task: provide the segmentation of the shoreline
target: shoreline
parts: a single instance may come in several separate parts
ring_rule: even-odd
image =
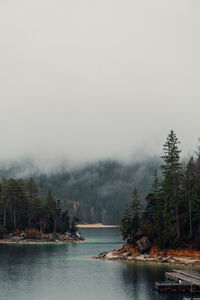
[[[78,232],[74,232],[76,233],[56,234],[58,233],[42,234],[38,234],[37,232],[37,235],[28,236],[24,233],[19,234],[17,235],[11,234],[5,237],[0,239],[0,245],[3,244],[13,244],[28,245],[32,245],[39,244],[37,245],[54,244],[67,244],[76,242],[80,242],[85,240],[82,235]]]
[[[97,259],[104,260],[120,262],[141,263],[150,264],[159,264],[174,265],[195,266],[200,267],[200,251],[196,250],[192,250],[188,251],[188,249],[182,250],[183,249],[175,250],[169,250],[165,252],[160,251],[155,249],[149,253],[140,254],[136,249],[127,247],[125,244],[122,248],[108,252],[103,252],[98,255],[93,257],[93,259]],[[185,256],[184,253],[188,253]]]
[[[79,224],[78,223],[77,228],[118,228],[121,226],[119,225],[105,225],[101,223],[90,224],[86,223],[88,224]]]
[[[60,241],[54,241],[50,242],[46,241],[35,241],[31,240],[23,241],[16,241],[16,242],[14,241],[0,240],[0,245],[60,245],[73,243],[77,242],[81,242],[82,240]]]

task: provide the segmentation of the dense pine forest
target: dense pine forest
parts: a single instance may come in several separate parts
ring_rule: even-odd
[[[165,248],[190,243],[199,247],[200,243],[199,235],[200,227],[200,154],[190,158],[186,161],[181,158],[180,144],[175,132],[171,130],[163,147],[164,152],[161,159],[155,158],[127,164],[112,160],[102,161],[69,170],[63,169],[48,173],[36,170],[30,165],[17,165],[1,169],[0,174],[1,179],[0,190],[0,225],[1,231],[13,232],[17,230],[21,231],[28,228],[36,229],[42,232],[63,232],[70,229],[70,215],[71,217],[72,228],[76,218],[83,222],[93,223],[100,222],[106,224],[119,224],[121,219],[121,229],[123,238],[134,243],[141,236],[148,236],[152,243]],[[123,212],[127,204],[127,209]]]
[[[75,227],[75,220],[72,219],[70,228],[70,221],[67,210],[62,209],[60,201],[58,201],[53,197],[51,189],[49,188],[46,198],[41,198],[38,193],[38,190],[32,177],[26,184],[22,179],[13,179],[3,180],[0,186],[0,235],[9,232],[23,231],[29,229],[46,233],[51,232],[59,232],[63,233],[71,229],[72,231]]]
[[[150,192],[146,197],[144,206],[142,202],[137,188],[134,189],[131,195],[131,200],[121,220],[121,230],[123,238],[133,244],[142,236],[147,236],[154,245],[163,248],[191,245],[199,249],[200,247],[200,154],[197,155],[196,158],[192,157],[185,161],[181,159],[180,143],[174,131],[171,131],[168,136],[166,142],[163,147],[163,151],[162,162],[158,171],[155,169],[154,174],[154,178]]]
[[[8,166],[0,167],[0,179],[3,184],[3,178],[7,179],[12,178],[17,179],[22,178],[26,187],[30,176],[34,178],[35,185],[37,186],[38,196],[45,205],[49,187],[53,192],[54,197],[60,202],[63,211],[67,210],[70,216],[77,216],[81,222],[88,223],[119,224],[125,205],[129,200],[129,195],[136,185],[140,194],[140,199],[144,202],[145,195],[149,192],[153,179],[152,175],[153,171],[159,164],[159,159],[155,158],[143,158],[139,160],[135,159],[135,162],[126,163],[114,160],[106,160],[92,163],[70,169],[66,167],[59,168],[46,172],[42,168],[38,169],[35,164],[30,161],[21,161],[17,163],[13,163]],[[26,188],[25,195],[28,192]]]

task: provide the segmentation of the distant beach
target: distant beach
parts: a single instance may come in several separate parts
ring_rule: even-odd
[[[80,228],[118,228],[121,226],[117,225],[105,225],[101,223],[90,224],[86,223],[88,224],[78,224],[77,227]]]

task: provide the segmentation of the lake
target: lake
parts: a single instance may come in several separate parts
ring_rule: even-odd
[[[154,290],[154,282],[157,280],[164,280],[164,272],[173,268],[169,266],[140,264],[94,260],[90,258],[102,252],[119,248],[121,244],[120,236],[118,228],[93,228],[87,229],[85,228],[80,230],[86,239],[85,242],[62,245],[0,245],[0,299],[7,300],[62,300],[66,299],[73,300],[141,300],[178,300],[183,298],[183,295],[177,294],[160,294]]]

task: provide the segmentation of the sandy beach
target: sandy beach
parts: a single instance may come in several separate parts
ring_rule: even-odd
[[[77,227],[80,228],[118,228],[121,226],[117,225],[104,225],[101,223],[96,223],[94,224],[78,224]]]

